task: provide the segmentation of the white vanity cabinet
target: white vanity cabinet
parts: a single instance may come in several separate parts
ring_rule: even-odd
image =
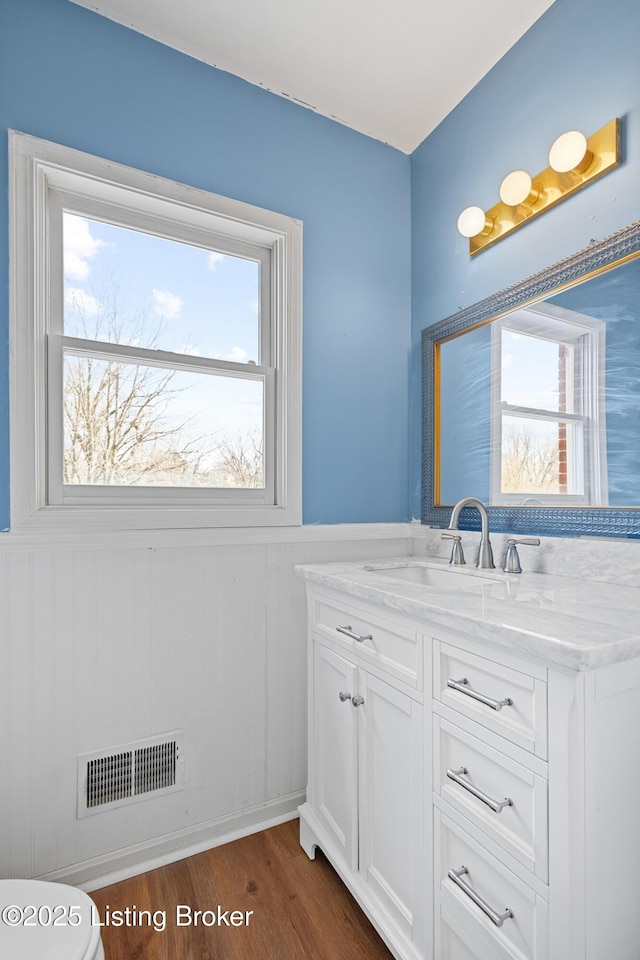
[[[483,960],[636,960],[640,957],[640,883],[636,866],[640,853],[640,768],[637,762],[637,733],[640,729],[640,658],[616,662],[588,671],[576,671],[513,655],[492,646],[441,631],[433,643],[433,681],[434,953],[435,960],[453,960],[468,955]]]
[[[301,809],[301,843],[311,857],[320,846],[399,960],[640,960],[640,764],[637,756],[640,731],[640,591],[608,592],[604,617],[628,623],[632,642],[638,629],[638,655],[620,657],[619,622],[601,629],[616,642],[596,646],[587,606],[575,607],[573,586],[569,586],[573,615],[540,622],[540,655],[531,621],[518,620],[521,606],[500,601],[494,609],[481,596],[475,620],[452,609],[443,616],[444,598],[431,610],[420,593],[380,588],[381,602],[363,577],[362,597],[357,573],[341,592],[345,575],[341,565],[335,590],[326,571],[309,567],[309,780],[307,801]],[[540,594],[547,602],[550,589],[544,579]],[[595,585],[593,612],[600,601]],[[624,612],[614,612],[618,597]]]
[[[301,809],[301,843],[311,857],[319,844],[398,957],[408,958],[425,956],[425,875],[427,868],[424,846],[424,773],[425,737],[422,680],[422,643],[416,631],[386,620],[366,607],[343,603],[340,598],[323,592],[310,591],[309,777],[307,802]]]
[[[433,639],[433,759],[434,885],[435,908],[434,953],[438,960],[454,960],[464,943],[472,955],[485,956],[493,960],[549,960],[548,867],[548,807],[547,668],[504,654],[499,659],[486,648],[458,635],[444,639]]]

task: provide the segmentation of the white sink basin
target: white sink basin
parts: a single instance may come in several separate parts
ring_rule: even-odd
[[[366,572],[377,573],[386,578],[391,578],[424,585],[440,590],[481,594],[488,588],[499,585],[504,587],[505,582],[502,578],[498,577],[459,570],[451,567],[442,567],[420,562],[409,562],[405,565],[387,564],[364,565]]]

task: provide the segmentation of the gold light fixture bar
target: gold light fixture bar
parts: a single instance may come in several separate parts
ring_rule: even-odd
[[[581,162],[575,167],[566,172],[558,172],[550,166],[532,178],[532,189],[524,201],[512,207],[501,201],[485,213],[486,223],[492,225],[490,232],[481,232],[469,238],[469,249],[472,256],[508,235],[512,231],[530,221],[619,165],[621,160],[620,120],[615,118],[586,140],[587,151]]]

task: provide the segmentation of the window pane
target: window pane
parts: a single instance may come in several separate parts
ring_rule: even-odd
[[[557,342],[504,329],[502,333],[502,357],[501,400],[512,405],[559,412],[572,412],[569,370],[572,347]]]
[[[581,495],[583,491],[582,471],[577,469],[582,459],[581,441],[582,433],[580,426],[571,422],[567,423],[503,416],[502,421],[502,451],[501,488],[503,493],[542,494],[566,494]]]
[[[196,487],[259,488],[264,487],[263,438],[264,389],[262,381],[195,373],[179,372],[147,366],[112,362],[68,355],[64,364],[64,482],[68,484],[92,484]]]
[[[151,235],[65,212],[63,218],[64,242],[64,331],[66,335],[244,363],[260,363],[260,266],[258,262]]]

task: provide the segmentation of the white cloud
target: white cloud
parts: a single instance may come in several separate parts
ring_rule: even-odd
[[[243,362],[247,356],[247,352],[242,348],[237,346],[233,346],[231,350],[230,354],[224,358],[235,362]]]
[[[207,270],[214,271],[220,262],[222,262],[225,258],[223,254],[214,251],[208,252],[207,261]]]
[[[89,260],[93,258],[104,242],[91,236],[89,223],[86,219],[70,214],[64,213],[64,274],[72,280],[83,281],[88,278],[90,270]]]
[[[178,296],[168,291],[164,290],[152,289],[152,308],[154,312],[168,320],[172,320],[177,318],[183,305],[183,300]]]
[[[80,288],[76,287],[65,287],[64,294],[64,302],[73,309],[78,312],[90,316],[95,316],[100,312],[101,306],[100,301]]]

